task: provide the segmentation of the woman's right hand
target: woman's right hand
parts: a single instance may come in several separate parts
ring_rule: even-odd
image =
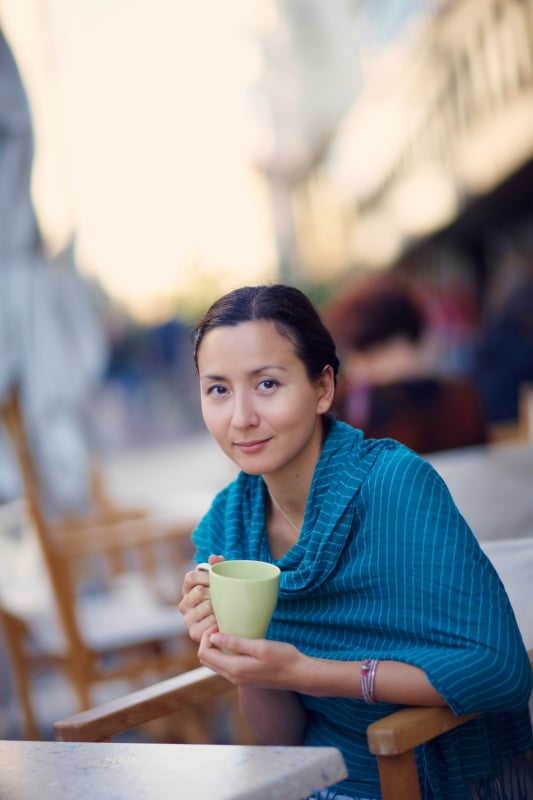
[[[190,637],[195,641],[200,642],[203,632],[217,623],[213,611],[209,596],[209,573],[204,570],[195,569],[186,573],[182,588],[182,599],[178,606],[189,632]],[[210,565],[225,560],[222,556],[211,555],[208,560]]]

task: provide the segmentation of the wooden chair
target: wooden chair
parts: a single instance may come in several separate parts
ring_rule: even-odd
[[[89,518],[70,517],[51,521],[43,512],[39,477],[27,439],[17,395],[14,391],[0,408],[2,421],[10,437],[19,466],[24,488],[24,502],[18,504],[15,516],[11,521],[13,535],[18,535],[17,527],[31,529],[37,540],[42,558],[43,574],[50,588],[52,609],[25,614],[11,604],[0,588],[0,617],[24,716],[26,738],[38,738],[39,733],[32,693],[32,677],[43,664],[51,664],[61,669],[73,688],[80,710],[94,705],[91,695],[93,688],[110,680],[126,680],[138,685],[197,666],[197,660],[177,606],[182,577],[190,562],[190,536],[194,521],[178,523],[162,518],[150,518],[140,509],[116,509],[105,492],[98,474],[94,474],[95,506]]]
[[[192,704],[207,703],[220,694],[235,691],[233,686],[212,671],[204,666],[98,707],[72,716],[54,723],[55,740],[76,742],[87,741],[95,742],[110,741],[112,737],[135,728],[151,719],[170,713],[181,712]],[[439,707],[429,708],[409,707],[394,713],[370,725],[367,731],[369,749],[377,758],[383,800],[421,800],[420,788],[415,763],[414,748],[474,718],[479,714],[456,716],[449,708]],[[533,649],[529,653],[533,670]]]

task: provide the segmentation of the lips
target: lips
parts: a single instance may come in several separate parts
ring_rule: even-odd
[[[247,441],[235,442],[234,445],[235,447],[245,454],[253,454],[258,452],[262,450],[268,443],[271,439],[263,439],[261,440],[256,440],[248,442]]]

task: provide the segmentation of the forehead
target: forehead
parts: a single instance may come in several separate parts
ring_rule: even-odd
[[[198,363],[201,372],[210,369],[218,363],[231,364],[246,359],[246,361],[258,361],[262,363],[273,363],[274,356],[278,359],[298,359],[293,344],[289,338],[278,330],[273,322],[267,321],[248,321],[232,326],[219,326],[206,333],[201,342],[198,352]]]

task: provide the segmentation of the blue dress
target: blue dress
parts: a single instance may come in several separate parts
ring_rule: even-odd
[[[531,722],[527,707],[532,682],[529,660],[503,585],[454,503],[444,482],[430,464],[396,441],[364,439],[362,432],[333,419],[311,485],[302,531],[296,544],[278,560],[272,559],[265,527],[266,489],[262,477],[242,473],[218,495],[193,535],[198,561],[206,561],[211,553],[222,554],[227,559],[258,559],[276,563],[281,569],[279,600],[268,633],[268,639],[289,642],[311,657],[350,661],[371,658],[401,661],[420,667],[456,714],[480,711],[490,712],[417,751],[418,766],[426,797],[445,800],[469,798],[467,781],[485,781],[486,798],[507,754],[524,752],[532,746]],[[299,695],[309,715],[304,744],[337,746],[343,753],[350,777],[335,787],[341,794],[380,798],[377,764],[366,743],[366,726],[401,706],[382,703],[368,705],[359,699]]]

